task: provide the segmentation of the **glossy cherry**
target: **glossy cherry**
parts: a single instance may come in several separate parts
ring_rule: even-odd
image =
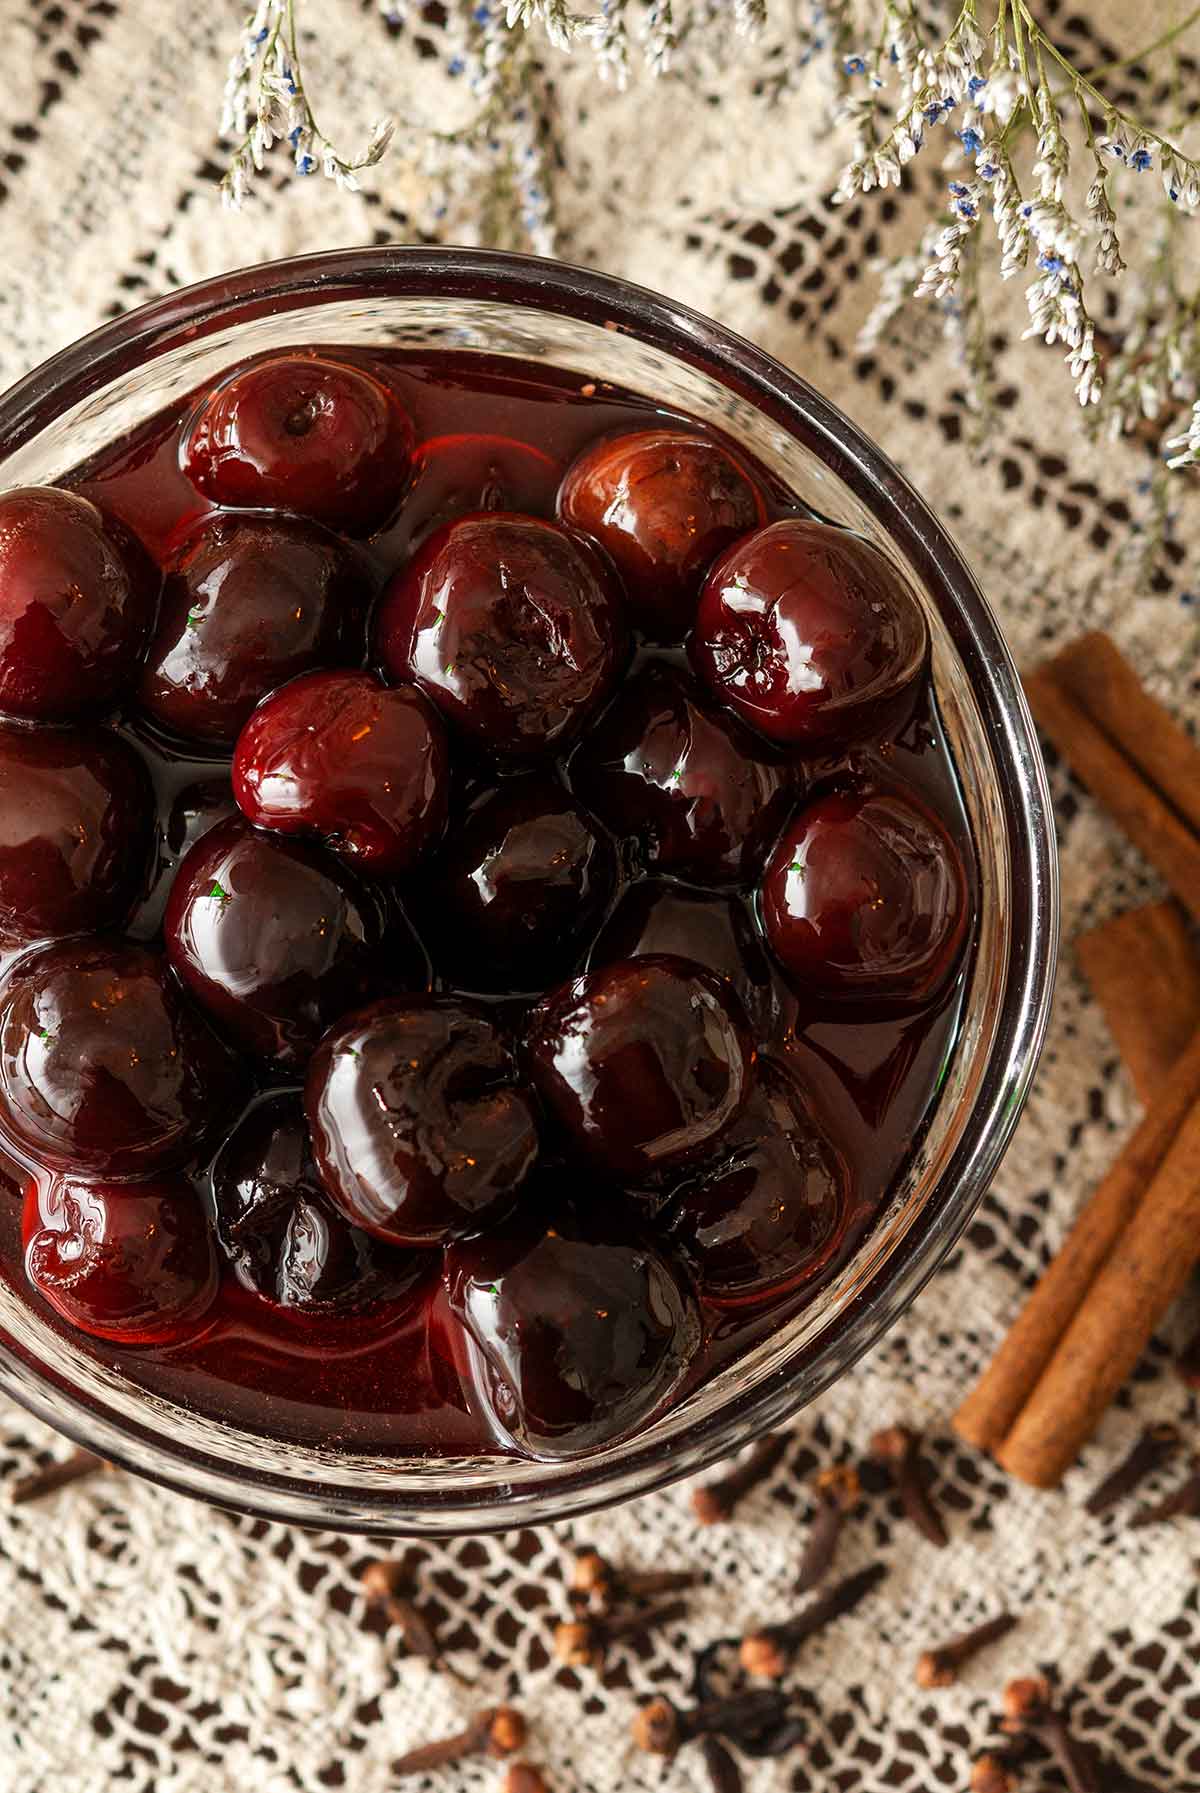
[[[199,840],[180,865],[166,909],[163,932],[171,965],[202,1007],[234,1042],[264,1058],[302,1069],[325,1029],[381,989],[423,989],[428,981],[424,957],[404,920],[385,907],[384,901],[320,848],[257,832],[240,817],[218,825]]]
[[[672,668],[654,664],[625,685],[573,754],[569,772],[573,788],[614,833],[629,838],[642,865],[712,886],[752,882],[796,799],[796,775],[773,759],[741,727],[702,701],[692,681]]]
[[[408,540],[418,546],[431,531],[459,517],[477,512],[505,512],[538,515],[552,515],[560,470],[554,460],[534,446],[511,437],[488,434],[459,433],[422,441],[414,455],[412,488],[405,505],[404,522]]]
[[[537,1459],[571,1459],[626,1435],[660,1409],[680,1383],[699,1343],[700,1329],[694,1297],[678,1264],[639,1236],[634,1219],[597,1191],[594,1203],[584,1197],[575,1211],[555,1209],[551,1223],[531,1219],[453,1246],[446,1256],[445,1279],[451,1306],[468,1335],[475,1393],[499,1437]]]
[[[230,745],[260,700],[277,686],[314,667],[362,660],[363,618],[370,594],[367,578],[353,551],[313,523],[289,517],[224,516],[206,519],[183,543],[168,569],[159,616],[139,688],[143,708],[164,730],[188,739]]]
[[[918,599],[888,560],[868,542],[827,524],[785,518],[736,543],[713,567],[705,582],[689,650],[696,673],[716,698],[771,740],[813,752],[840,748],[895,729],[904,720],[929,654],[928,629]]]
[[[628,591],[634,622],[652,641],[680,642],[694,624],[701,580],[715,556],[764,521],[765,508],[752,478],[733,453],[719,443],[683,430],[662,427],[604,439],[587,450],[567,470],[558,501],[562,521],[599,541],[613,561]]]
[[[526,1048],[535,1085],[570,1142],[588,1161],[615,1173],[638,1178],[694,1158],[714,1143],[740,1110],[750,1089],[752,1057],[745,1014],[728,984],[695,962],[666,954],[613,962],[568,983],[543,1000],[529,1017]]]
[[[717,1155],[678,1185],[660,1223],[693,1266],[704,1298],[716,1306],[735,1307],[777,1297],[813,1279],[827,1266],[849,1215],[849,1173],[845,1161],[809,1112],[793,1079],[777,1062],[762,1056],[756,1062],[755,1087],[743,1111],[724,1136]]]
[[[611,961],[666,954],[695,961],[729,985],[749,1020],[754,1039],[766,1039],[795,1018],[797,1003],[772,963],[745,904],[736,896],[692,889],[665,879],[645,879],[634,884],[626,891],[595,940],[588,958],[588,969],[598,969]]]
[[[618,868],[614,845],[595,821],[553,778],[534,772],[505,781],[478,800],[456,824],[426,887],[429,935],[437,967],[453,981],[482,991],[542,991],[576,967],[615,890]]]
[[[131,748],[106,729],[35,730],[0,726],[0,945],[13,947],[39,939],[120,928],[147,882],[156,830],[154,790],[143,762]]]
[[[18,961],[0,985],[0,1109],[15,1139],[40,1162],[67,1171],[122,1177],[156,1173],[164,1166],[181,1162],[230,1112],[241,1080],[236,1062],[185,999],[159,953],[143,947],[101,944],[84,940],[42,947]]]
[[[375,1004],[353,1016],[322,1041],[309,1066],[305,1098],[315,1160],[326,1192],[346,1217],[391,1243],[434,1247],[494,1223],[513,1209],[539,1149],[533,1098],[519,1082],[510,1046],[483,1012],[454,998],[428,996]]]
[[[42,1189],[31,1187],[25,1207],[25,1271],[31,1286],[73,1326],[112,1343],[135,1347],[172,1342],[195,1328],[210,1308],[218,1288],[217,1260],[209,1224],[196,1192],[185,1178],[177,1175],[130,1183],[85,1181],[72,1177],[55,1178]]]
[[[217,505],[290,511],[352,534],[366,534],[380,526],[397,507],[407,480],[412,441],[411,425],[394,391],[363,368],[321,354],[285,354],[253,363],[221,384],[200,408],[183,447],[183,468],[196,487]]]
[[[427,699],[413,686],[388,688],[367,672],[320,671],[301,676],[267,698],[250,717],[237,740],[232,783],[240,808],[251,822],[282,834],[314,836],[346,863],[367,876],[393,877],[409,869],[440,837],[446,819],[450,778],[449,755],[443,724]]]
[[[27,720],[59,722],[97,713],[109,707],[133,679],[153,619],[160,579],[149,558],[132,536],[83,497],[50,486],[13,489],[0,495],[0,711]]]
[[[319,1313],[352,1312],[410,1287],[425,1260],[386,1249],[362,1230],[349,1224],[327,1199],[313,1161],[308,1128],[300,1098],[282,1093],[252,1107],[225,1143],[212,1171],[218,1239],[244,1287],[281,1307]]]
[[[527,756],[542,753],[565,741],[608,694],[627,650],[621,602],[613,577],[592,550],[553,523],[509,513],[466,517],[439,529],[387,585],[377,617],[377,649],[391,679],[416,682],[433,700],[447,720],[497,753]]]
[[[804,807],[788,828],[766,868],[761,898],[767,941],[798,989],[826,998],[880,1004],[927,999],[945,984],[961,956],[966,931],[967,891],[962,858],[940,822],[911,796],[899,791],[834,792]]]

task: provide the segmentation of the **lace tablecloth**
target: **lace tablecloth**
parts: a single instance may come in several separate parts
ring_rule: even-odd
[[[557,1673],[546,1651],[570,1529],[430,1547],[418,1571],[452,1643],[472,1643],[483,1698],[516,1697],[534,1721],[528,1752],[560,1793],[695,1785],[700,1765],[685,1755],[667,1772],[631,1751],[628,1720],[637,1698],[659,1689],[684,1697],[695,1644],[788,1612],[807,1511],[806,1468],[862,1450],[873,1427],[892,1417],[925,1429],[952,1545],[938,1554],[878,1498],[845,1545],[847,1570],[879,1556],[892,1570],[885,1590],[805,1652],[797,1676],[808,1741],[786,1760],[746,1766],[749,1788],[964,1788],[1006,1676],[1051,1662],[1081,1693],[1078,1721],[1131,1770],[1172,1788],[1200,1786],[1200,1605],[1188,1522],[1132,1533],[1081,1515],[1081,1494],[1151,1418],[1196,1419],[1168,1358],[1200,1313],[1177,1312],[1062,1492],[1035,1495],[952,1441],[947,1419],[1137,1110],[1109,1034],[1066,952],[1046,1060],[1013,1149],[960,1249],[906,1319],[854,1374],[798,1420],[792,1455],[731,1526],[698,1532],[682,1487],[596,1518],[578,1530],[619,1562],[699,1566],[706,1576],[687,1625],[615,1657],[605,1678]],[[1020,290],[1004,289],[993,312],[1002,379],[987,463],[968,458],[963,373],[934,313],[909,311],[870,356],[855,341],[874,294],[873,259],[914,245],[942,173],[922,157],[911,193],[831,208],[839,152],[826,131],[819,73],[773,113],[761,93],[769,46],[695,82],[606,89],[583,59],[552,59],[546,93],[558,252],[655,285],[717,315],[805,373],[883,444],[958,532],[1020,655],[1033,655],[1089,625],[1111,629],[1157,695],[1196,716],[1200,516],[1195,486],[1181,486],[1168,551],[1149,575],[1130,552],[1146,519],[1147,450],[1088,441],[1076,430],[1068,384],[1053,351],[1021,342]],[[196,1793],[390,1789],[390,1761],[482,1701],[412,1659],[365,1619],[357,1579],[368,1553],[355,1541],[234,1519],[117,1475],[0,1515],[0,1785],[9,1793]],[[442,209],[403,164],[386,162],[359,196],[278,173],[243,217],[219,210],[214,120],[240,7],[174,0],[0,0],[4,92],[0,120],[0,376],[6,382],[101,319],[203,274],[301,250],[438,233],[452,241],[478,234],[469,154]],[[387,109],[435,117],[452,78],[434,5],[417,31],[389,28],[370,0],[319,0],[324,47],[308,71],[325,113],[363,127]],[[1146,867],[1061,767],[1055,767],[1066,934],[1157,891]],[[1003,1604],[1022,1611],[1023,1626],[948,1692],[920,1692],[911,1672],[917,1652]],[[1059,11],[1059,28],[1083,64],[1106,63],[1126,45],[1120,0]],[[57,1445],[47,1431],[13,1408],[0,1413],[0,1476],[17,1476]],[[498,1786],[494,1764],[448,1770],[439,1785]]]

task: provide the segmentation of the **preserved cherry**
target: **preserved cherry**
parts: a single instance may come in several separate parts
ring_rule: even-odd
[[[750,1090],[752,1055],[747,1021],[730,987],[695,962],[664,954],[614,962],[585,974],[544,999],[530,1016],[526,1045],[534,1083],[571,1145],[587,1160],[622,1175],[645,1176],[694,1157],[711,1145],[737,1114]]]
[[[632,1216],[615,1214],[609,1199],[602,1217],[557,1212],[552,1223],[518,1224],[450,1248],[444,1274],[450,1303],[474,1347],[474,1390],[499,1436],[533,1457],[551,1460],[574,1457],[626,1435],[662,1407],[687,1371],[701,1335],[694,1297],[678,1264],[639,1237]]]
[[[706,579],[689,648],[693,667],[714,696],[743,720],[775,742],[813,752],[840,748],[895,728],[903,721],[928,658],[928,629],[918,601],[889,561],[868,543],[830,525],[785,518],[741,540],[718,561]]]
[[[532,1097],[519,1082],[513,1055],[502,1035],[481,1011],[454,999],[428,996],[371,1005],[324,1039],[312,1060],[306,1084],[306,1105],[317,1167],[326,1193],[350,1220],[387,1241],[412,1246],[435,1246],[493,1223],[512,1210],[539,1151],[537,1121]]]
[[[552,523],[513,514],[465,517],[438,530],[392,580],[383,595],[377,619],[378,652],[393,680],[414,681],[433,701],[448,721],[497,754],[525,756],[540,754],[570,737],[610,691],[627,648],[620,596],[609,571],[587,546]]]

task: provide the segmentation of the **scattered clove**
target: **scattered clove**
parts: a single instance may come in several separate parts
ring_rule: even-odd
[[[1179,1430],[1168,1422],[1148,1426],[1135,1442],[1126,1456],[1109,1475],[1100,1482],[1084,1504],[1085,1512],[1099,1517],[1125,1496],[1134,1492],[1147,1477],[1168,1460],[1179,1447],[1181,1440]]]
[[[726,1747],[716,1736],[709,1734],[700,1738],[700,1749],[713,1793],[743,1793],[743,1779],[741,1771],[735,1759]]]
[[[800,1646],[837,1619],[853,1610],[888,1573],[885,1565],[876,1562],[836,1584],[792,1620],[766,1627],[743,1638],[740,1648],[740,1661],[745,1672],[753,1676],[777,1679],[783,1675]]]
[[[1159,1502],[1136,1513],[1129,1522],[1129,1529],[1135,1530],[1176,1517],[1191,1517],[1200,1516],[1200,1464],[1197,1464],[1183,1483]]]
[[[694,1587],[700,1578],[696,1571],[657,1571],[619,1570],[594,1549],[586,1548],[576,1552],[567,1597],[574,1606],[604,1613],[620,1602],[652,1598],[665,1594],[680,1592]]]
[[[96,1473],[109,1470],[111,1466],[105,1459],[85,1449],[79,1448],[63,1459],[57,1459],[13,1483],[10,1497],[12,1505],[24,1505],[41,1499],[77,1481],[85,1479]]]
[[[436,1740],[413,1750],[392,1762],[392,1775],[399,1777],[420,1773],[476,1756],[505,1757],[516,1753],[525,1743],[527,1728],[523,1715],[515,1708],[502,1706],[483,1709],[476,1713],[463,1731],[445,1739]]]
[[[741,1500],[769,1477],[782,1459],[790,1443],[789,1434],[769,1434],[756,1442],[737,1465],[724,1476],[696,1488],[691,1495],[695,1516],[702,1525],[720,1524],[730,1519]]]
[[[969,1785],[971,1793],[1012,1793],[1017,1785],[1017,1777],[1009,1761],[997,1752],[990,1752],[978,1757],[972,1766]]]
[[[918,1435],[908,1427],[897,1425],[876,1432],[871,1440],[870,1456],[889,1468],[906,1515],[928,1541],[940,1548],[945,1547],[949,1541],[944,1522],[929,1493],[919,1452],[920,1440]]]
[[[466,1687],[474,1684],[444,1659],[434,1628],[421,1608],[411,1596],[410,1575],[405,1563],[391,1559],[377,1559],[368,1563],[362,1574],[361,1582],[368,1605],[381,1611],[389,1623],[397,1626],[408,1651],[451,1676]]]
[[[922,1653],[917,1662],[915,1676],[918,1686],[928,1689],[949,1687],[957,1681],[960,1669],[983,1650],[1009,1633],[1019,1622],[1015,1615],[1004,1613],[955,1638]]]
[[[688,1709],[680,1709],[664,1696],[657,1697],[641,1708],[635,1716],[632,1727],[635,1744],[644,1752],[672,1758],[683,1744],[706,1735],[726,1736],[735,1739],[744,1731],[760,1731],[779,1723],[787,1712],[788,1696],[779,1689],[746,1691]]]
[[[548,1785],[541,1771],[529,1763],[521,1762],[512,1764],[508,1769],[503,1784],[503,1793],[549,1793]]]
[[[1011,1735],[1034,1738],[1047,1749],[1066,1783],[1070,1793],[1153,1793],[1146,1784],[1118,1770],[1096,1746],[1073,1735],[1063,1712],[1053,1705],[1049,1683],[1041,1676],[1010,1681],[1004,1692],[1002,1728]]]
[[[810,1530],[795,1589],[798,1594],[806,1593],[819,1584],[833,1568],[844,1520],[861,1499],[861,1483],[858,1472],[852,1465],[835,1465],[819,1472],[814,1478],[813,1484],[817,1499],[817,1509]]]
[[[657,1606],[640,1609],[615,1617],[599,1614],[559,1623],[554,1632],[554,1654],[565,1667],[601,1667],[609,1648],[618,1643],[646,1635],[654,1629],[673,1622],[687,1614],[687,1602],[677,1599]]]

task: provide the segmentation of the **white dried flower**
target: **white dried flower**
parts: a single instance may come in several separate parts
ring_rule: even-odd
[[[623,86],[637,55],[658,75],[683,56],[686,74],[705,66],[701,45],[711,41],[728,55],[738,33],[755,36],[781,15],[789,51],[760,86],[766,100],[782,106],[818,48],[827,55],[851,152],[834,200],[900,185],[905,167],[939,134],[951,175],[948,214],[925,228],[919,248],[887,266],[861,341],[875,345],[907,295],[933,300],[968,372],[971,411],[984,415],[990,378],[980,221],[990,208],[999,245],[999,273],[1010,278],[1036,253],[1036,276],[1027,290],[1031,334],[1064,347],[1078,396],[1105,429],[1128,429],[1146,415],[1165,420],[1200,396],[1200,325],[1183,282],[1152,263],[1121,339],[1098,350],[1081,267],[1110,278],[1124,271],[1117,206],[1126,175],[1155,174],[1170,219],[1200,211],[1200,162],[1103,95],[1103,75],[1083,76],[1051,41],[1026,0],[996,0],[981,26],[979,0],[960,0],[948,23],[940,0],[442,0],[449,71],[473,97],[477,111],[469,123],[448,132],[412,122],[412,105],[398,105],[405,127],[380,120],[359,156],[348,156],[319,129],[301,69],[298,19],[319,30],[318,0],[255,0],[231,53],[222,99],[221,129],[231,140],[222,198],[236,208],[250,195],[255,177],[282,153],[300,176],[319,174],[351,193],[397,140],[440,188],[427,209],[433,229],[452,211],[458,235],[552,252],[554,241],[546,50],[587,49],[601,76]],[[1072,137],[1093,150],[1096,171],[1081,204],[1071,196]],[[414,0],[380,0],[379,11],[394,32],[425,16]],[[1186,436],[1173,438],[1174,465],[1200,461],[1196,416]],[[1161,35],[1145,54],[1164,52],[1171,38]],[[1024,194],[1015,167],[1031,169]],[[1109,391],[1099,406],[1102,367]],[[1090,141],[1097,110],[1103,131]]]

